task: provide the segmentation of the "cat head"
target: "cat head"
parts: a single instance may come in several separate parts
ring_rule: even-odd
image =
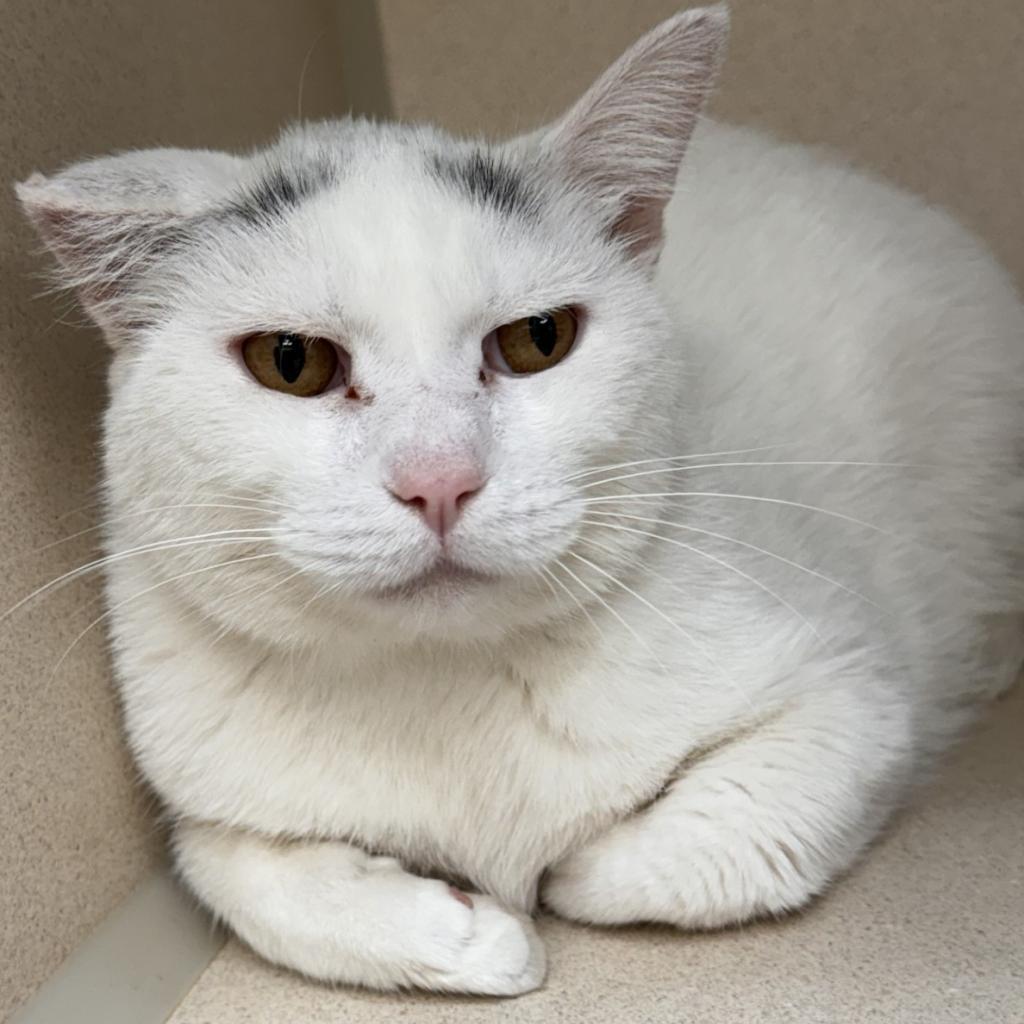
[[[628,556],[637,539],[590,529],[584,500],[597,468],[666,453],[680,356],[653,281],[666,201],[721,58],[727,26],[725,9],[714,7],[679,14],[638,41],[556,124],[503,144],[458,140],[432,129],[343,120],[293,127],[270,147],[247,157],[204,151],[150,150],[88,161],[48,178],[36,174],[17,188],[27,213],[113,349],[104,454],[114,550],[149,546],[115,570],[130,577],[135,557],[168,586],[225,623],[282,639],[312,639],[348,616],[374,628],[478,640],[543,622],[612,586],[582,559]]]

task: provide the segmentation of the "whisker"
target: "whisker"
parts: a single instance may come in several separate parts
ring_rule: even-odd
[[[596,631],[600,632],[599,627],[587,608],[565,583],[560,579],[546,566],[542,566],[537,571],[546,582],[557,602],[558,602],[558,594],[551,582],[557,583],[583,613]]]
[[[692,646],[696,648],[732,687],[748,706],[751,711],[755,710],[752,703],[742,689],[711,651],[702,642],[651,602],[633,590],[612,574],[575,552],[569,551],[571,556],[583,562],[606,577],[626,592],[638,600],[680,633]]]
[[[98,523],[28,551],[20,552],[0,562],[0,568],[23,558],[35,556],[60,545],[101,530],[114,523],[151,514],[169,511],[192,509],[231,509],[255,513],[268,511],[251,506],[208,503],[187,503],[182,504],[158,506],[134,511],[117,516],[107,518]]]
[[[236,485],[234,490],[239,493],[211,494],[210,497],[220,497],[230,499],[241,497],[241,499],[290,510],[293,508],[292,504],[270,496],[266,494],[257,488]],[[248,493],[250,498],[244,497]]]
[[[777,553],[748,542],[726,535],[691,525],[678,523],[668,520],[637,516],[616,512],[603,512],[599,510],[590,510],[588,515],[631,520],[656,525],[663,525],[707,536],[751,550],[819,579],[880,610],[885,611],[883,607],[870,598],[845,584],[821,572],[803,565]]]
[[[716,669],[748,706],[751,711],[755,711],[754,706],[742,689],[705,645],[652,603],[625,584],[612,574],[577,553],[570,551],[569,554],[603,575],[643,604],[684,636]]]
[[[773,450],[778,448],[791,446],[793,442],[785,444],[762,446],[740,449],[651,458],[602,466],[578,472],[562,479],[560,483],[571,482],[594,474],[662,462],[684,461],[702,458],[714,458],[735,455],[751,454]]]
[[[327,30],[325,29],[318,34],[311,44],[306,53],[301,69],[299,78],[297,104],[297,121],[301,123],[303,116],[303,100],[304,86],[311,59],[316,48],[325,35]]]
[[[671,473],[680,473],[712,468],[761,467],[773,466],[788,467],[843,467],[916,469],[925,468],[938,468],[915,463],[852,461],[820,461],[801,460],[797,461],[750,461],[702,463],[697,465],[668,467],[641,471],[589,482],[580,486],[582,490],[601,485],[647,476]]]
[[[155,542],[104,556],[64,573],[36,589],[0,615],[0,624],[7,619],[30,601],[60,586],[80,577],[126,558],[157,551],[163,551],[239,543],[253,543],[273,540],[275,536],[264,529],[240,529],[223,531]],[[257,534],[257,536],[235,536],[239,534]]]
[[[724,568],[752,584],[798,618],[803,625],[823,647],[828,647],[828,643],[805,614],[766,584],[742,569],[707,551],[702,551],[698,548],[644,529],[635,529],[613,523],[584,520],[594,526],[617,530],[642,537],[648,537],[681,548]],[[646,570],[679,591],[678,585],[661,573],[647,566]]]
[[[306,572],[302,567],[291,572],[286,572],[283,577],[261,590],[261,596],[264,596],[276,590],[280,587],[285,585],[292,580]],[[246,593],[261,587],[264,582],[260,580],[258,580],[232,593],[228,599],[232,601]]]
[[[584,499],[581,504],[588,505],[602,503],[641,500],[674,497],[696,497],[753,501],[800,509],[827,515],[896,539],[900,539],[899,535],[876,525],[843,513],[813,505],[783,499],[760,496],[719,492],[656,492],[622,495],[608,495]]]
[[[105,499],[101,499],[87,503],[69,510],[56,517],[54,521],[59,523],[66,519],[78,514],[85,513],[100,507],[105,504]],[[94,492],[99,489],[99,484],[95,487],[89,489]]]
[[[52,668],[50,678],[54,677],[61,666],[77,645],[89,632],[117,610],[162,587],[197,574],[246,562],[277,557],[273,552],[234,559],[195,569],[171,577],[134,594],[116,603],[108,608],[77,635]]]
[[[223,500],[234,502],[245,502],[255,510],[260,510],[270,512],[276,509],[291,510],[291,505],[265,496],[255,497],[247,497],[243,494],[214,493],[205,495],[212,499]],[[58,523],[74,515],[86,513],[109,504],[109,499],[103,497],[99,500],[82,505],[67,511],[56,517],[54,521]],[[162,494],[178,496],[174,492],[154,492],[150,497],[155,498]],[[245,488],[237,488],[241,491],[250,491],[254,496],[259,493],[255,489]],[[101,485],[97,485],[93,490],[97,490]]]
[[[759,580],[748,572],[707,551],[702,551],[698,548],[648,530],[637,529],[627,526],[621,526],[614,523],[596,522],[589,520],[593,526],[600,526],[606,529],[614,529],[665,542],[716,564],[755,586],[796,617],[824,648],[829,644],[805,614],[766,584]],[[666,580],[673,587],[678,586],[670,580]]]
[[[286,584],[291,580],[304,573],[304,569],[289,571],[290,567],[286,566],[282,570],[277,579],[263,589],[262,594],[267,594]],[[263,580],[257,579],[256,581],[238,589],[230,594],[225,601],[233,602],[245,594],[265,585]],[[232,626],[228,623],[221,622],[211,642],[211,646],[215,645],[232,633]],[[204,619],[211,622],[214,618],[208,614]]]
[[[660,668],[667,673],[669,669],[657,655],[649,644],[599,593],[594,590],[565,564],[561,559],[557,559],[555,564],[564,571],[609,612],[651,655]],[[589,621],[594,621],[588,614]]]
[[[549,591],[557,603],[559,596],[552,583],[546,566],[542,566],[532,570],[538,577],[544,581]]]

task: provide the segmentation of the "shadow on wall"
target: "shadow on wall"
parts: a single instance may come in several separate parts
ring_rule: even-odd
[[[35,170],[51,171],[82,157],[143,145],[246,147],[266,140],[297,114],[301,81],[302,114],[317,118],[346,112],[346,78],[359,73],[362,106],[380,109],[380,70],[373,76],[372,4],[348,3],[342,17],[329,0],[136,3],[131,0],[95,0],[74,4],[50,0],[5,4],[0,95],[0,348],[4,373],[0,377],[0,614],[40,584],[96,555],[92,534],[33,556],[31,550],[95,523],[94,502],[99,415],[102,408],[106,354],[100,336],[67,299],[42,295],[44,261],[9,187]],[[88,579],[48,596],[0,624],[0,821],[0,1020],[27,997],[158,857],[152,826],[122,746],[101,628],[93,630],[55,674],[52,667],[79,632],[100,614],[98,581]],[[363,35],[346,70],[339,56],[339,28]]]

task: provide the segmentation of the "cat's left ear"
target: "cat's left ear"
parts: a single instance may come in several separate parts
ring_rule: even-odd
[[[17,195],[30,221],[57,262],[59,284],[75,289],[83,305],[113,344],[152,314],[153,297],[143,285],[146,272],[177,245],[191,219],[217,203],[237,181],[245,162],[226,153],[156,148],[82,162],[49,177],[36,173],[16,186]]]
[[[636,258],[652,263],[661,248],[663,210],[673,191],[680,163],[723,59],[730,18],[725,4],[718,5],[686,11],[662,23],[632,46],[598,80],[559,122],[538,137],[544,155],[557,162],[561,174],[608,210],[610,233],[623,239]]]

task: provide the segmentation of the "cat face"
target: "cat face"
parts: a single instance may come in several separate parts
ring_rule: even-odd
[[[21,187],[28,210],[114,346],[105,458],[115,549],[167,543],[147,556],[162,579],[227,624],[266,635],[311,638],[347,615],[378,629],[479,639],[542,621],[571,600],[573,585],[608,586],[563,559],[587,539],[585,489],[594,469],[665,451],[679,356],[650,275],[660,239],[660,214],[717,57],[724,25],[712,12],[698,12],[633,48],[553,129],[501,146],[460,142],[433,131],[342,121],[290,130],[275,146],[247,160],[217,154],[156,151],[96,161]],[[667,89],[662,65],[704,55],[705,74]]]
[[[309,588],[331,587],[331,603],[354,602],[364,613],[450,624],[454,616],[471,629],[483,599],[505,625],[509,603],[551,600],[540,569],[554,563],[579,537],[583,508],[577,475],[599,464],[627,461],[658,426],[659,395],[673,347],[647,273],[602,234],[599,219],[582,217],[525,157],[478,151],[464,160],[489,164],[526,195],[522,207],[508,208],[434,172],[432,164],[455,144],[393,134],[386,149],[361,153],[353,126],[342,123],[309,135],[293,133],[260,162],[297,182],[321,145],[346,156],[344,165],[327,171],[314,192],[267,212],[257,206],[263,178],[239,193],[237,212],[217,213],[161,272],[181,281],[166,319],[142,331],[121,353],[107,426],[108,464],[121,506],[228,501],[268,503],[273,550],[300,576],[285,590],[307,600]],[[536,372],[514,375],[495,350],[495,328],[557,310],[575,339],[562,361]],[[339,363],[325,391],[305,398],[289,393],[271,354],[262,383],[245,361],[246,346],[281,352],[281,335],[309,362]],[[185,535],[262,525],[264,516],[239,508],[212,520],[198,507],[180,527]],[[225,549],[210,548],[210,561],[223,559]]]

